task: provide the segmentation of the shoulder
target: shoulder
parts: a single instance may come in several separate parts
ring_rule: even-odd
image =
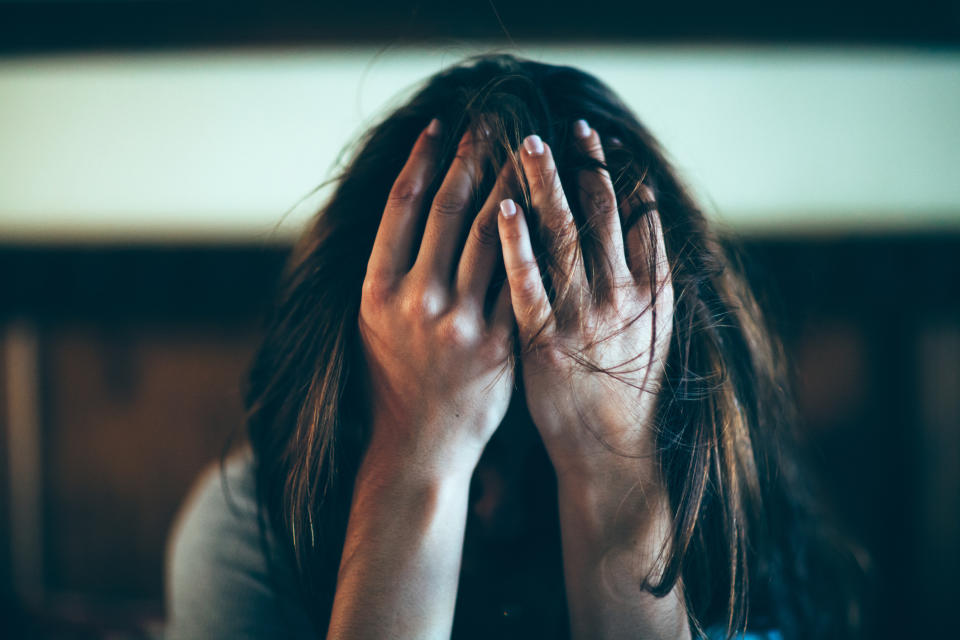
[[[205,638],[314,637],[308,618],[294,597],[293,581],[276,557],[268,561],[259,524],[253,458],[248,449],[228,460],[222,468],[218,462],[207,469],[198,480],[177,516],[168,541],[166,571],[167,624],[166,637],[170,640],[185,638]],[[266,540],[269,550],[273,541],[268,532]]]

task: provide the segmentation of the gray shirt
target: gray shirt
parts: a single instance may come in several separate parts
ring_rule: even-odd
[[[297,605],[293,579],[280,560],[271,533],[266,532],[274,573],[270,574],[262,545],[257,513],[254,468],[250,450],[245,451],[230,458],[223,469],[218,463],[210,467],[197,482],[176,520],[168,543],[166,568],[167,640],[263,638],[317,638],[304,609]]]

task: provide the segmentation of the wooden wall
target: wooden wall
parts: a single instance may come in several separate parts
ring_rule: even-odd
[[[239,389],[242,373],[257,343],[262,317],[286,251],[281,248],[243,247],[35,248],[0,247],[0,324],[30,327],[36,337],[42,493],[42,615],[66,617],[109,628],[161,618],[163,547],[173,515],[197,473],[218,457],[243,420]],[[947,631],[943,609],[960,596],[953,577],[960,571],[956,540],[960,510],[960,271],[960,236],[917,237],[750,239],[743,246],[750,274],[788,345],[805,422],[804,441],[819,470],[832,509],[869,550],[878,580],[870,616],[871,638],[916,637],[920,630]],[[9,477],[0,477],[0,592],[13,593],[10,529],[18,514],[9,512]],[[0,390],[4,418],[0,434],[6,434],[9,403]],[[0,439],[0,460],[6,455],[6,437]],[[0,381],[11,375],[7,358]]]

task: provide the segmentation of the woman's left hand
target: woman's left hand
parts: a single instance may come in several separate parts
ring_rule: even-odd
[[[580,248],[579,235],[549,147],[536,136],[527,137],[520,154],[531,192],[531,203],[540,221],[543,243],[561,269],[553,278],[565,278],[571,288],[570,308],[555,314],[541,277],[523,211],[514,201],[503,201],[498,221],[513,309],[523,347],[522,368],[527,407],[540,433],[559,478],[572,474],[580,478],[598,477],[637,467],[633,457],[652,456],[655,442],[651,419],[669,345],[672,321],[673,293],[658,212],[650,211],[652,225],[637,224],[627,233],[625,250],[621,222],[625,207],[618,207],[615,191],[607,171],[583,170],[579,177],[580,204],[594,226],[613,281],[609,296],[594,296],[595,283],[588,280]],[[603,162],[604,153],[598,133],[581,120],[573,125],[578,144],[589,155]],[[647,262],[650,242],[644,238],[644,227],[652,229],[658,258],[655,277],[651,279]],[[648,189],[640,194],[647,203],[653,198]]]

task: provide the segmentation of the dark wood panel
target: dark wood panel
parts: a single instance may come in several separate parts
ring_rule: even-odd
[[[6,340],[0,334],[0,523],[10,523],[10,497],[8,450],[8,410],[7,387],[8,382],[7,371],[7,349]],[[12,583],[10,547],[10,529],[8,524],[0,525],[0,593],[6,591]]]
[[[288,251],[287,247],[269,246],[0,246],[0,285],[0,320],[23,316],[41,324],[83,320],[102,326],[135,322],[215,322],[233,325],[251,322],[263,312]]]
[[[243,416],[240,394],[241,376],[255,343],[254,333],[229,326],[130,326],[122,329],[69,325],[49,329],[44,336],[44,367],[46,527],[47,587],[50,592],[84,593],[121,599],[156,598],[162,593],[164,544],[176,511],[201,469],[218,459],[233,435],[242,442]]]

